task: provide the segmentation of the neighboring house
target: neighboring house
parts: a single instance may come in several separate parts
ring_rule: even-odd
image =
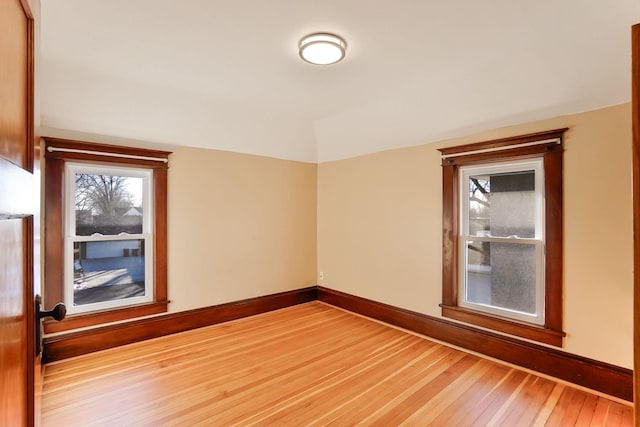
[[[124,213],[123,216],[142,216],[142,213],[136,207],[132,207]]]

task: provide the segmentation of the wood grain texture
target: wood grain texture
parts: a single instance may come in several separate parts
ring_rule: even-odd
[[[480,150],[502,148],[510,147],[516,145],[540,141],[548,139],[562,138],[562,136],[569,128],[562,128],[553,130],[538,132],[529,134],[503,138],[451,147],[445,147],[438,150],[445,156],[452,156],[464,153]],[[443,164],[447,164],[450,162],[443,162]],[[540,146],[544,149],[544,144]],[[471,160],[477,160],[475,157]]]
[[[633,399],[633,374],[631,370],[507,336],[491,332],[471,326],[410,311],[367,299],[318,286],[318,300],[323,302],[431,337],[438,340],[561,379],[629,401]]]
[[[153,160],[148,160],[120,157],[98,156],[94,154],[54,151],[49,151],[48,147],[52,147],[76,150],[87,150],[105,153],[119,154],[133,156],[150,157],[160,159],[168,159],[170,152],[166,151],[120,146],[90,142],[73,140],[43,136],[42,138],[45,142],[45,156],[48,158],[56,158],[64,160],[99,162],[110,164],[117,164],[135,166],[142,166],[150,168],[167,169],[166,163]]]
[[[33,28],[27,10],[19,0],[8,0],[0,3],[0,81],[8,83],[2,86],[2,94],[0,101],[0,156],[8,160],[21,168],[31,171],[33,162],[33,147],[26,141],[32,141],[33,129],[33,101],[32,92],[33,82],[32,46]]]
[[[443,230],[442,253],[442,277],[443,285],[442,304],[450,306],[456,306],[458,299],[458,241],[457,237],[459,232],[458,227],[459,220],[458,173],[454,165],[443,165],[443,173],[442,177],[443,183],[443,200],[451,201],[448,203],[443,203]]]
[[[28,391],[27,387],[28,363],[25,353],[28,346],[26,319],[25,292],[23,286],[27,263],[27,242],[23,233],[25,219],[0,220],[0,289],[0,425],[27,425],[28,407],[27,401]]]
[[[633,201],[634,223],[634,351],[634,393],[636,425],[640,425],[640,24],[636,24],[632,28],[632,115],[633,145],[632,149],[633,175]]]
[[[87,162],[93,164],[139,167],[153,170],[154,208],[154,275],[154,303],[67,316],[63,321],[54,323],[50,321],[45,323],[45,333],[51,333],[135,318],[167,311],[167,164],[159,161],[130,158],[114,157],[72,152],[49,151],[49,147],[77,150],[89,150],[97,152],[147,157],[166,160],[171,152],[92,143],[47,137],[41,137],[45,144],[45,193],[44,197],[45,217],[45,278],[44,307],[49,308],[64,300],[64,178],[66,161]]]
[[[44,307],[49,308],[64,300],[63,277],[64,249],[64,220],[63,216],[64,206],[64,190],[63,186],[64,164],[62,159],[46,159],[44,171],[45,175],[44,184],[44,238],[45,242],[44,249],[44,280],[46,291],[44,295]]]
[[[316,287],[301,289],[208,307],[132,321],[85,330],[63,334],[45,338],[43,358],[45,363],[63,359],[153,338],[237,319],[311,301],[316,300]]]
[[[25,0],[2,0],[0,4],[0,426],[32,426],[38,421],[35,413],[36,373],[38,361],[35,357],[34,270],[34,245],[39,244],[39,232],[35,229],[38,221],[39,177],[34,162],[34,42],[34,13],[33,2]]]
[[[162,301],[142,304],[130,307],[121,308],[116,310],[107,310],[85,314],[79,314],[66,317],[62,323],[51,319],[44,320],[44,325],[45,333],[50,334],[69,330],[82,328],[95,325],[96,318],[98,315],[102,323],[108,323],[121,321],[138,317],[142,317],[160,313],[166,313],[168,305],[168,301]]]
[[[451,156],[442,159],[443,177],[443,231],[442,254],[442,316],[451,318],[478,326],[555,346],[562,347],[564,335],[563,326],[563,189],[563,135],[567,128],[453,147],[439,149],[443,155]],[[458,274],[459,244],[459,194],[458,183],[461,166],[483,164],[501,161],[511,161],[530,158],[542,158],[544,162],[545,202],[545,272],[544,288],[545,302],[544,310],[545,314],[544,325],[530,325],[504,317],[496,316],[459,306],[458,296],[459,280]],[[540,144],[522,147],[516,145],[545,141]],[[481,150],[504,148],[500,151],[485,153]]]
[[[252,317],[151,340],[51,364],[46,367],[43,395],[43,426],[184,425],[277,425],[281,426],[364,425],[453,425],[457,426],[486,425],[591,425],[632,426],[632,407],[529,373],[453,349],[318,302],[312,302]]]
[[[563,178],[563,147],[556,145],[553,149],[544,154],[545,186],[545,261],[545,326],[549,331],[550,335],[561,334],[555,345],[562,347],[563,327],[563,284],[564,276],[563,267],[564,251],[563,226],[564,222],[563,209],[564,201]],[[559,138],[564,138],[561,134]]]
[[[458,306],[447,306],[441,303],[442,313],[443,317],[454,319],[470,324],[513,335],[560,347],[565,333],[533,325],[515,322],[509,319],[501,319],[485,313]]]

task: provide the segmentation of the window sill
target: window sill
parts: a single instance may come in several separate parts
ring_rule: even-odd
[[[107,323],[125,320],[166,312],[169,301],[160,301],[128,307],[99,311],[95,312],[70,315],[63,320],[58,322],[51,320],[44,321],[44,327],[45,333],[53,333],[71,330],[86,327],[95,326]]]
[[[562,348],[564,333],[565,332],[549,329],[541,326],[537,326],[519,322],[509,319],[492,316],[480,312],[457,306],[452,306],[441,304],[442,312],[443,316],[449,318],[493,330],[547,344]]]

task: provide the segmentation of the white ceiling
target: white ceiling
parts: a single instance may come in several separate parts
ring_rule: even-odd
[[[640,21],[640,0],[322,0],[42,0],[42,38],[39,74],[42,134],[53,136],[80,137],[105,142],[121,139],[145,146],[197,146],[312,162],[324,162],[393,148],[422,144],[496,127],[600,108],[630,101],[630,26]],[[346,60],[330,66],[313,66],[298,59],[297,43],[302,36],[317,31],[338,33],[348,41]]]

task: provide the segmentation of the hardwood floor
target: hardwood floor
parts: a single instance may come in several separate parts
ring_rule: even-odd
[[[46,366],[42,403],[43,426],[131,426],[310,425],[342,425],[525,426],[632,426],[633,407],[558,382],[450,348],[318,302],[312,302],[265,314],[146,341],[54,363]]]

